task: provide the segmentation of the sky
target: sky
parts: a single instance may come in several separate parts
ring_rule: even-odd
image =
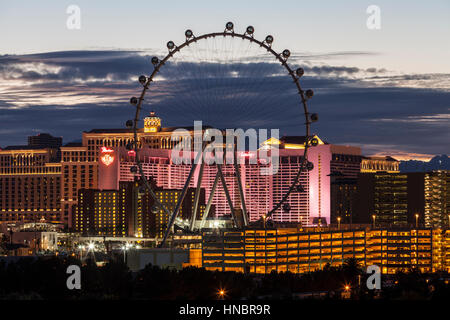
[[[184,41],[184,29],[192,29],[196,35],[216,31],[223,31],[226,21],[233,21],[237,32],[243,32],[248,24],[255,27],[255,38],[262,39],[270,33],[275,39],[273,47],[277,52],[289,47],[291,54],[289,65],[304,67],[303,87],[314,89],[315,95],[308,106],[320,115],[319,123],[313,125],[313,131],[331,143],[362,146],[364,155],[388,154],[401,159],[427,159],[437,154],[449,154],[450,94],[450,1],[440,1],[287,1],[195,1],[51,1],[0,1],[0,118],[3,124],[0,130],[0,146],[25,143],[27,135],[45,132],[64,137],[65,142],[80,140],[82,130],[104,127],[122,127],[124,122],[134,114],[127,100],[140,92],[137,76],[151,72],[150,58],[154,55],[163,57],[168,39],[178,43]],[[232,48],[235,59],[224,68],[218,67],[215,58],[221,57],[220,45],[214,42],[198,51],[194,48],[169,66],[166,74],[155,88],[151,103],[168,125],[187,124],[189,117],[179,115],[181,110],[191,110],[192,116],[203,113],[201,106],[208,104],[208,111],[242,126],[279,127],[282,134],[301,135],[304,129],[299,125],[295,94],[288,78],[267,59],[262,59],[256,48],[239,55],[242,45],[236,44]],[[367,8],[375,4],[380,10],[380,29],[369,29]],[[71,4],[80,8],[80,29],[69,29],[66,22],[73,14],[66,11]],[[230,119],[244,108],[235,121]],[[208,94],[203,94],[200,88],[208,88]],[[245,57],[247,64],[239,63]]]

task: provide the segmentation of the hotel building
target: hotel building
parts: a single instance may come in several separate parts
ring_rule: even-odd
[[[440,170],[431,172],[425,174],[425,226],[432,228],[450,228],[450,170]]]
[[[362,162],[361,148],[357,147],[332,145],[331,149],[332,155],[332,159],[330,165],[330,199],[331,203],[330,210],[330,215],[331,223],[337,224],[338,222],[344,224],[352,224],[355,212],[354,204],[357,193],[357,179],[361,169],[361,160]]]
[[[57,222],[62,221],[60,206],[61,174],[61,165],[57,160],[57,149],[45,149],[28,146],[13,146],[0,150],[0,221],[37,221],[43,218],[48,221]]]
[[[141,187],[140,182],[120,182],[118,189],[83,189],[79,190],[78,204],[73,215],[73,225],[74,231],[87,235],[122,237],[129,236],[129,237],[162,238],[167,227],[170,216],[162,209],[157,206],[147,189]],[[174,209],[181,194],[181,190],[175,189],[155,189],[154,191],[160,202],[172,213]],[[184,219],[190,216],[193,210],[195,189],[189,188],[179,211],[179,216]],[[205,207],[205,194],[203,188],[200,193],[197,217],[201,220]]]
[[[355,204],[358,193],[357,184],[357,179],[353,178],[346,178],[339,172],[332,172],[330,175],[330,192],[331,204],[330,208],[331,212],[331,224],[352,224],[354,221],[354,217],[356,214]]]
[[[355,207],[356,215],[354,222],[359,223],[374,224],[378,227],[405,227],[418,225],[423,227],[424,217],[424,173],[397,173],[377,172],[375,173],[360,173],[357,183],[357,193]]]
[[[123,237],[128,236],[132,217],[132,193],[127,186],[123,186],[120,190],[109,190],[79,189],[78,203],[73,216],[73,225],[74,231],[89,236],[97,236],[101,235],[106,236]]]
[[[78,191],[82,189],[96,189],[97,187],[98,172],[97,164],[93,157],[88,152],[88,148],[77,144],[68,144],[61,148],[62,159],[61,160],[61,177],[62,181],[61,188],[61,209],[64,223],[71,227],[72,227],[72,213],[75,209],[78,202]]]

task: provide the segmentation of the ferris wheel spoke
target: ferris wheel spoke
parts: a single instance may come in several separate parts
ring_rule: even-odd
[[[203,160],[200,166],[200,167],[200,169],[197,184],[197,185],[194,198],[194,206],[192,214],[190,226],[190,230],[193,231],[195,227],[196,218],[199,204],[201,187],[203,175],[204,168],[205,164]]]
[[[220,176],[219,171],[217,171],[210,194],[208,200],[203,217],[202,218],[201,224],[200,228],[202,229],[208,217],[212,203],[213,198],[217,187]]]
[[[230,208],[232,217],[236,226],[238,226],[238,222],[236,218],[234,208],[229,192],[224,175],[222,169],[222,165],[220,164],[216,164],[220,179],[222,183],[222,187],[226,196],[226,197],[229,207]]]
[[[248,221],[247,210],[245,202],[244,192],[243,190],[241,178],[239,165],[237,162],[237,155],[235,151],[234,154],[234,165],[236,181],[238,186],[242,212],[244,226],[248,226]]]

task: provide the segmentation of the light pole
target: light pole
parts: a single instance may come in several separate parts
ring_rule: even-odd
[[[95,244],[94,242],[90,242],[87,247],[88,251],[87,249],[86,259],[87,257],[90,252],[94,259],[94,261],[96,261],[95,250],[96,246],[95,248]]]
[[[127,252],[133,245],[129,243],[126,243],[122,248],[122,249],[124,253],[124,263],[126,263],[126,256]]]
[[[266,215],[264,215],[262,216],[263,220],[263,226],[265,230],[266,228]]]
[[[416,230],[418,227],[418,222],[419,214],[417,213],[415,214],[416,222]]]
[[[78,248],[80,252],[80,259],[82,262],[83,254],[84,246],[80,245],[78,245]]]
[[[338,226],[338,230],[340,230],[340,225],[341,217],[337,217]]]
[[[375,229],[375,227],[376,215],[374,215],[376,214],[372,215],[373,223],[373,229]]]
[[[123,262],[126,263],[126,251],[129,249],[125,246],[122,247],[123,253],[123,260],[124,258]]]

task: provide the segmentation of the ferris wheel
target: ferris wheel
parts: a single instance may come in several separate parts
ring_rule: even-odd
[[[292,193],[304,189],[299,180],[302,173],[312,169],[313,164],[307,160],[309,147],[317,146],[319,140],[310,134],[311,124],[319,119],[316,113],[309,113],[307,103],[313,96],[313,90],[303,90],[300,84],[300,79],[304,74],[303,67],[291,68],[288,63],[291,53],[288,49],[278,52],[273,49],[274,37],[268,34],[262,41],[255,38],[255,28],[249,25],[243,33],[236,32],[232,22],[228,22],[222,32],[205,33],[197,36],[190,28],[184,32],[185,39],[178,44],[173,41],[168,41],[166,46],[168,51],[163,58],[151,57],[152,71],[147,75],[141,75],[138,80],[142,87],[141,95],[130,98],[130,103],[136,107],[134,119],[127,121],[127,127],[133,129],[135,139],[127,148],[134,151],[136,166],[132,168],[154,200],[156,205],[170,217],[160,246],[163,246],[174,225],[194,232],[205,162],[199,161],[204,151],[205,143],[195,157],[173,211],[169,210],[156,195],[138,154],[142,151],[138,136],[139,125],[143,120],[146,111],[155,110],[176,121],[204,120],[211,124],[223,127],[226,120],[233,125],[251,126],[260,124],[285,123],[285,119],[289,119],[297,131],[299,125],[304,125],[303,133],[305,138],[303,153],[298,171],[286,189],[280,200],[273,204],[261,217],[265,223],[278,209],[289,210],[288,198]],[[202,223],[208,217],[213,197],[219,184],[225,194],[231,217],[235,227],[245,227],[250,225],[239,165],[234,161],[234,178],[239,202],[233,204],[222,165],[216,164],[216,173],[203,216]],[[189,221],[178,218],[183,201],[197,169],[200,173],[195,190],[193,211]],[[238,223],[235,214],[236,205],[242,212],[241,223]]]

